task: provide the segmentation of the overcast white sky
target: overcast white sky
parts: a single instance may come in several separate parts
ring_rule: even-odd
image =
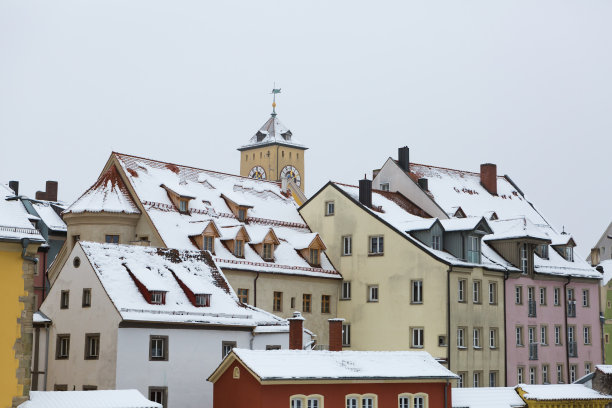
[[[0,181],[19,179],[22,192],[31,196],[48,179],[59,180],[60,199],[70,203],[95,181],[111,150],[231,173],[239,172],[238,146],[245,143],[269,116],[273,81],[283,89],[278,101],[279,117],[300,141],[308,145],[305,179],[309,195],[330,179],[352,183],[396,154],[398,146],[409,145],[413,162],[478,171],[480,162],[496,162],[500,173],[509,174],[554,226],[573,232],[585,256],[612,218],[610,161],[612,121],[612,2],[608,0],[502,0],[462,1],[226,0],[222,1],[180,0],[0,0]]]

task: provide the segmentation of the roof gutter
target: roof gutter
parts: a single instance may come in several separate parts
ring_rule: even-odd
[[[28,247],[30,243],[30,239],[28,238],[23,238],[21,239],[22,249],[22,253],[21,255],[22,259],[27,260],[25,261],[30,261],[36,264],[38,263],[38,258],[29,256],[26,255],[27,247]]]

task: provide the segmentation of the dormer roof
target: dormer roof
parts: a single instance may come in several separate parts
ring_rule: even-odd
[[[221,230],[221,235],[220,239],[223,241],[231,240],[235,240],[240,237],[243,237],[246,242],[250,242],[251,239],[244,225],[237,225],[233,226],[225,226],[221,227],[220,232]]]

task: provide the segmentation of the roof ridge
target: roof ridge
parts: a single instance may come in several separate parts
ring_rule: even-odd
[[[468,173],[479,176],[480,174],[481,173],[467,170],[463,170],[446,167],[432,165],[419,163],[410,162],[410,165],[415,165],[444,170],[455,171],[455,172]],[[503,175],[499,175],[498,173],[497,177],[500,178],[505,178],[505,176]]]

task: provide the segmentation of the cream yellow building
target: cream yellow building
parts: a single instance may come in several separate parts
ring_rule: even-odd
[[[358,187],[329,182],[299,209],[309,226],[320,233],[328,248],[326,253],[344,277],[338,308],[338,316],[345,319],[343,347],[358,350],[397,350],[424,349],[460,376],[460,386],[499,386],[505,384],[504,355],[504,273],[498,262],[505,262],[494,254],[469,253],[470,261],[454,256],[444,248],[463,238],[471,236],[478,242],[489,230],[485,219],[455,220],[441,220],[433,218],[399,193],[372,191],[371,182],[363,179]]]
[[[28,218],[28,214],[20,200],[15,199],[13,191],[4,185],[0,184],[0,259],[0,285],[2,289],[0,300],[0,328],[0,398],[0,408],[15,407],[27,399],[31,384],[30,373],[32,342],[34,298],[34,275],[38,272],[36,255],[38,248],[44,241],[38,230],[34,229]]]

